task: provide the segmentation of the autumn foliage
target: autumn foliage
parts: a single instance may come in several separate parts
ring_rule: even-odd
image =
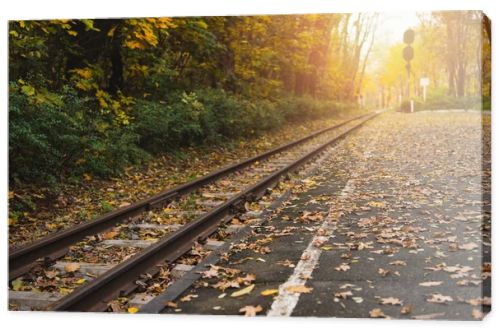
[[[98,20],[10,21],[9,26],[9,105],[10,115],[9,154],[11,170],[10,177],[13,183],[57,181],[68,176],[79,176],[85,173],[104,176],[119,173],[124,166],[139,162],[153,154],[176,151],[180,146],[209,144],[227,139],[252,136],[278,127],[287,122],[330,115],[351,107],[358,93],[361,80],[362,43],[367,42],[370,34],[367,14],[359,14],[355,29],[364,39],[351,40],[348,36],[350,14],[323,15],[110,19]]]

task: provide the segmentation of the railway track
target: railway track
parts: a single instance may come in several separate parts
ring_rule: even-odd
[[[194,266],[178,260],[188,252],[196,254],[200,261],[223,243],[210,236],[218,235],[222,239],[236,232],[244,226],[235,218],[240,211],[251,208],[251,204],[262,197],[284,177],[310,161],[328,147],[379,114],[369,113],[345,121],[259,155],[226,167],[193,181],[162,192],[154,196],[109,213],[94,220],[45,237],[31,244],[9,250],[9,303],[13,309],[45,309],[67,311],[104,311],[110,308],[111,303],[124,296],[138,295],[151,282],[157,294],[163,292],[177,278]]]

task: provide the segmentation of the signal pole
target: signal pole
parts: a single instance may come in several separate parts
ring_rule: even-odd
[[[414,41],[415,35],[414,31],[411,29],[407,29],[404,33],[403,39],[406,46],[403,50],[403,57],[406,61],[407,79],[407,97],[409,100],[411,95],[410,93],[411,71],[411,65],[410,63],[414,56],[414,52],[411,45]],[[410,100],[410,112],[413,112],[413,100]]]

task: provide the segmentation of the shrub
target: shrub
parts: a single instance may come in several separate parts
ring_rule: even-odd
[[[180,93],[172,94],[168,103],[161,103],[141,100],[136,103],[134,114],[136,122],[135,128],[140,138],[140,146],[150,152],[156,153],[174,150],[181,146],[185,146],[219,142],[225,139],[251,136],[277,127],[283,123],[282,115],[277,111],[275,104],[268,101],[252,101],[229,94],[221,90],[201,90],[191,93]]]
[[[96,110],[95,101],[91,98],[80,98],[72,88],[66,87],[56,95],[63,103],[59,104],[47,103],[33,103],[28,96],[21,91],[16,83],[10,83],[9,110],[9,146],[10,180],[14,182],[52,183],[65,176],[79,176],[83,173],[90,173],[102,176],[117,174],[124,166],[137,162],[147,156],[137,147],[138,136],[131,131],[130,127],[113,127],[109,115],[103,115],[90,110]]]
[[[219,89],[204,89],[193,92],[170,92],[165,101],[136,100],[128,117],[130,125],[116,122],[116,114],[100,111],[99,102],[95,96],[82,97],[71,87],[66,86],[57,92],[40,92],[35,87],[16,83],[10,83],[9,159],[10,163],[10,180],[14,182],[54,183],[65,178],[76,179],[87,173],[105,177],[118,174],[127,166],[144,160],[152,153],[176,152],[181,146],[201,145],[221,142],[229,139],[248,138],[279,127],[286,121],[297,122],[307,119],[322,117],[346,110],[352,106],[325,101],[319,101],[309,96],[280,98],[276,101],[257,99],[231,94]]]
[[[282,110],[287,121],[294,122],[301,121],[307,119],[315,119],[330,116],[348,111],[356,108],[355,104],[343,103],[339,103],[335,101],[327,100],[319,100],[307,95],[303,96],[289,96],[278,101],[278,109]]]
[[[429,96],[425,103],[421,98],[417,97],[413,98],[414,102],[414,111],[431,110],[458,109],[481,109],[481,100],[477,97],[470,96],[466,97],[456,97],[445,95],[435,95],[433,96]],[[404,100],[399,108],[400,111],[409,112],[410,110],[410,100]]]

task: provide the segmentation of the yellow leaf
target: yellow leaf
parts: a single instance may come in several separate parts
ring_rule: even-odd
[[[287,291],[293,293],[310,293],[313,289],[314,288],[309,288],[305,286],[301,285],[298,285],[294,286],[290,286],[284,289]]]
[[[13,280],[12,283],[12,287],[14,291],[20,291],[24,283],[23,283],[22,279],[18,279],[20,278]]]
[[[102,234],[102,239],[107,240],[108,240],[112,239],[118,235],[120,233],[117,230],[113,229],[112,231],[106,232]]]
[[[136,307],[130,307],[127,309],[128,313],[129,313],[133,314],[138,312],[139,309]]]
[[[130,40],[126,41],[125,40],[125,44],[128,48],[133,49],[140,49],[144,48],[142,44],[136,41]]]
[[[384,208],[386,207],[385,203],[381,202],[371,201],[368,204],[369,206],[379,208]]]
[[[77,32],[72,30],[68,30],[67,33],[72,36],[76,36],[79,34]]]
[[[77,263],[69,263],[65,265],[64,270],[67,272],[74,272],[80,269],[80,265]]]
[[[117,27],[116,25],[114,26],[108,31],[107,36],[109,37],[113,37],[115,31]]]
[[[279,290],[277,289],[265,289],[267,290],[263,290],[261,293],[262,296],[267,296],[274,295],[279,293]]]
[[[8,194],[8,198],[9,200],[13,198],[15,194],[13,191],[9,191]]]
[[[92,76],[92,71],[91,69],[87,67],[88,68],[84,68],[71,70],[71,72],[73,72],[77,74],[81,77],[85,79],[90,79]]]
[[[35,95],[36,91],[35,88],[29,85],[25,85],[21,87],[21,91],[26,95],[28,96],[32,96]]]
[[[232,293],[231,296],[232,297],[237,297],[242,296],[248,294],[250,294],[253,289],[254,289],[255,285],[256,284],[252,284],[248,286],[247,287]]]
[[[81,284],[85,283],[86,279],[85,278],[81,278],[75,282],[77,283],[75,284]]]
[[[49,230],[55,230],[57,228],[57,224],[53,223],[47,223],[46,226]]]

